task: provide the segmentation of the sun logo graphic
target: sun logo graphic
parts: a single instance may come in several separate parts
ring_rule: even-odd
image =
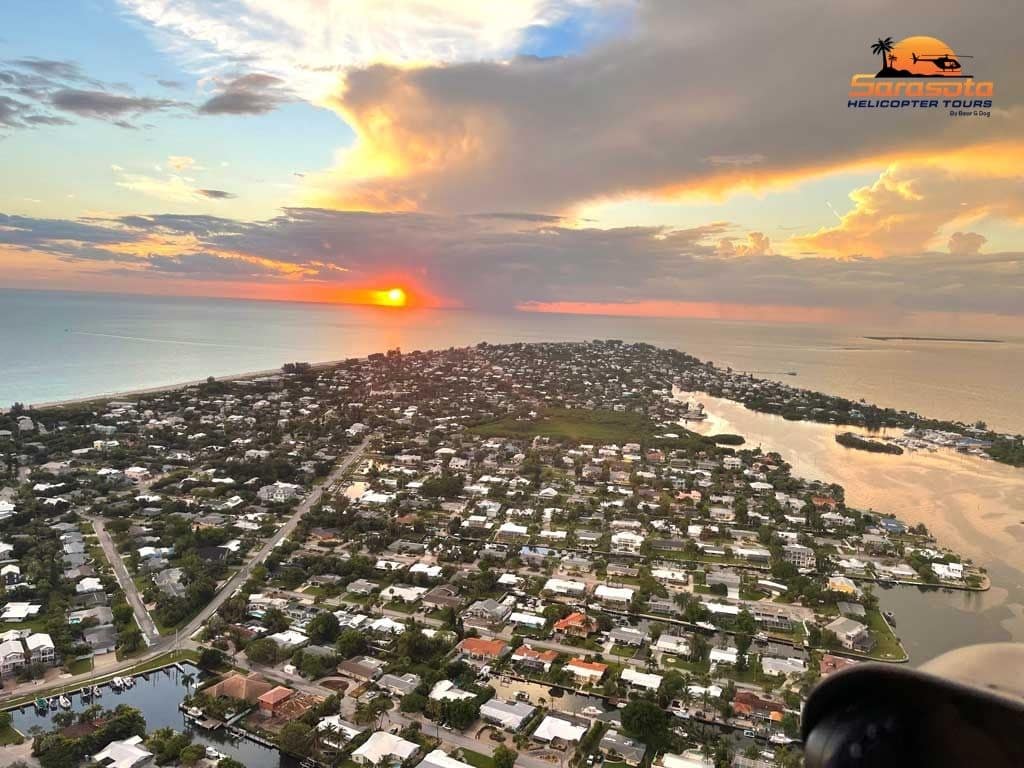
[[[881,37],[867,46],[879,67],[878,72],[852,75],[847,107],[898,110],[913,109],[947,109],[951,116],[990,116],[994,95],[994,82],[978,81],[964,69],[971,64],[972,55],[956,52],[953,47],[936,37],[917,35],[896,41],[891,37]]]

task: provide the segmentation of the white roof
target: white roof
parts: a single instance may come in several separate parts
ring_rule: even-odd
[[[387,757],[396,757],[403,761],[413,755],[418,750],[418,745],[393,734],[383,731],[375,731],[369,739],[354,752],[352,756],[366,758],[367,762],[374,764],[380,763]]]
[[[550,741],[556,737],[568,742],[579,742],[587,730],[584,726],[577,725],[552,715],[547,715],[534,732],[533,738],[543,741]]]
[[[38,649],[47,648],[53,648],[54,644],[49,634],[43,633],[35,633],[26,638],[26,645],[30,652]]]
[[[639,672],[630,667],[626,667],[621,674],[621,679],[632,684],[655,691],[660,687],[663,677],[656,674]]]
[[[437,682],[433,687],[429,695],[430,699],[441,701],[446,700],[450,701],[468,699],[474,698],[474,694],[460,689],[451,680],[443,679]]]
[[[426,755],[419,765],[425,768],[472,768],[468,764],[452,758],[442,750],[436,749]]]
[[[594,595],[599,599],[608,599],[618,601],[627,602],[632,600],[634,592],[633,588],[623,587],[611,587],[602,583],[595,590]]]
[[[152,757],[152,753],[139,746],[143,740],[139,735],[122,741],[113,741],[103,750],[93,756],[93,761],[97,763],[104,763],[111,768],[133,768]]]

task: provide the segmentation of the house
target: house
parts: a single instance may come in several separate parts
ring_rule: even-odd
[[[870,632],[866,626],[852,619],[844,617],[839,617],[828,624],[823,628],[827,631],[833,632],[839,640],[844,649],[867,652],[873,647],[874,642]]]
[[[87,644],[94,654],[100,654],[112,652],[115,650],[118,638],[116,628],[110,624],[88,628],[83,634],[84,642]]]
[[[472,768],[471,765],[455,759],[451,757],[441,749],[436,749],[426,755],[423,760],[419,763],[419,767],[424,768]]]
[[[620,675],[620,679],[632,688],[656,693],[659,689],[663,680],[662,676],[657,674],[640,672],[631,667],[625,667]]]
[[[796,544],[788,544],[783,546],[782,551],[782,556],[784,561],[792,564],[800,569],[809,568],[814,568],[816,564],[816,557],[813,549],[804,545]]]
[[[263,486],[258,490],[257,495],[261,502],[268,503],[286,503],[296,497],[301,490],[301,486],[295,484],[278,481],[272,484]]]
[[[145,764],[153,757],[152,753],[142,747],[143,740],[141,736],[136,735],[124,740],[111,742],[104,749],[92,756],[92,762],[107,768],[133,768]]]
[[[570,637],[585,638],[597,631],[598,626],[596,620],[592,619],[582,612],[574,612],[555,622],[553,626],[556,633],[560,633]]]
[[[0,643],[0,675],[6,677],[15,673],[26,665],[26,655],[21,641],[16,639],[8,639]]]
[[[483,661],[496,661],[507,655],[510,647],[502,640],[491,640],[469,637],[461,641],[458,647],[460,652],[474,660]]]
[[[463,605],[464,601],[458,595],[458,589],[452,585],[448,584],[443,584],[435,587],[423,595],[421,602],[425,606],[438,609],[451,608],[457,610]]]
[[[275,643],[281,650],[293,650],[302,646],[309,642],[309,638],[304,634],[295,630],[289,629],[281,632],[271,634],[266,637]]]
[[[361,656],[339,663],[337,669],[338,673],[344,676],[351,678],[360,682],[370,682],[377,679],[381,674],[382,668],[386,664],[381,660],[365,656]]]
[[[278,685],[257,698],[257,702],[260,714],[265,717],[271,717],[278,713],[282,704],[290,698],[294,693],[293,689]]]
[[[689,656],[691,651],[687,638],[666,633],[662,633],[655,644],[653,649],[666,653],[676,654],[682,656]]]
[[[598,600],[606,604],[618,607],[627,607],[631,604],[634,594],[634,589],[627,587],[612,587],[605,584],[599,584],[594,591],[594,597]]]
[[[558,654],[555,650],[538,651],[532,648],[528,645],[524,644],[515,650],[511,657],[512,662],[523,667],[539,671],[548,672],[552,664],[558,658]]]
[[[14,601],[6,603],[0,617],[0,621],[7,622],[20,622],[28,620],[32,617],[37,616],[41,609],[41,605],[27,602],[17,602]]]
[[[531,737],[537,741],[547,743],[558,741],[567,744],[578,743],[587,732],[589,725],[583,718],[578,718],[560,713],[559,715],[550,714],[545,717],[534,731]]]
[[[544,584],[543,591],[560,596],[565,596],[580,597],[586,594],[587,587],[584,582],[554,578],[550,578]]]
[[[829,578],[827,588],[830,591],[853,596],[858,595],[860,591],[854,582],[847,577],[835,575]]]
[[[643,743],[623,735],[613,728],[604,733],[599,743],[598,748],[603,755],[611,762],[622,762],[629,766],[637,766],[642,762],[647,749]]]
[[[435,701],[455,701],[473,699],[476,694],[460,689],[452,680],[442,679],[436,682],[429,693],[428,698]]]
[[[322,742],[335,748],[341,748],[362,732],[360,728],[344,720],[338,715],[332,715],[322,718],[317,724],[316,729]]]
[[[647,633],[636,628],[628,626],[620,626],[612,629],[609,633],[609,639],[618,645],[640,648],[647,639]]]
[[[245,702],[252,705],[256,704],[261,696],[276,687],[254,673],[245,676],[239,673],[232,673],[204,690],[204,694],[212,698],[227,698]]]
[[[479,621],[484,626],[495,628],[504,624],[512,612],[512,605],[503,602],[501,603],[489,598],[484,600],[479,600],[469,606],[462,614],[463,620]]]
[[[630,531],[615,532],[611,537],[611,547],[613,552],[636,554],[640,552],[642,546],[646,538]]]
[[[492,698],[480,706],[480,716],[487,722],[497,725],[510,732],[518,731],[526,721],[530,719],[535,711],[535,707],[525,702],[507,702],[496,698]]]
[[[377,681],[378,687],[400,697],[401,697],[413,692],[419,686],[421,679],[419,675],[410,672],[399,676],[392,674],[384,674]]]
[[[376,731],[357,749],[351,755],[352,760],[361,765],[368,766],[396,766],[400,765],[414,755],[419,749],[418,745],[386,731]]]
[[[564,669],[568,672],[573,675],[577,683],[581,685],[594,685],[600,683],[607,671],[608,667],[606,664],[599,662],[593,662],[578,657],[572,659],[565,665]]]
[[[856,665],[858,662],[855,660],[837,656],[830,654],[824,654],[819,663],[819,670],[822,678],[837,671]]]
[[[749,690],[743,689],[737,691],[733,699],[732,706],[735,713],[741,716],[748,716],[755,719],[770,720],[774,722],[781,721],[784,710],[783,704],[761,696]]]
[[[29,659],[32,664],[40,664],[51,666],[56,663],[56,652],[54,644],[49,634],[43,633],[34,633],[25,638],[25,644]]]
[[[762,667],[764,674],[775,677],[784,677],[790,675],[799,675],[805,673],[807,669],[806,663],[803,659],[791,657],[783,658],[778,658],[763,656],[761,660]]]

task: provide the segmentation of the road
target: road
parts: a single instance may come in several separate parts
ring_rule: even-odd
[[[212,601],[175,636],[160,636],[143,604],[135,585],[99,519],[92,520],[106,556],[113,568],[118,581],[137,617],[144,616],[140,621],[144,635],[152,642],[147,651],[139,656],[122,660],[103,669],[102,676],[127,670],[174,649],[175,645],[193,647],[197,645],[188,640],[199,628],[250,576],[255,566],[263,562],[278,544],[293,533],[302,517],[320,500],[324,488],[339,480],[364,453],[369,443],[369,437],[349,452],[325,479],[314,485],[289,518],[267,542],[220,589]],[[50,680],[20,686],[9,695],[20,696],[55,687],[56,681]],[[83,674],[58,678],[60,687],[71,689],[98,676],[93,671]],[[6,690],[0,701],[8,697]],[[177,637],[185,641],[178,644]]]
[[[145,637],[147,645],[152,647],[160,643],[160,634],[151,616],[145,607],[143,600],[134,581],[128,571],[121,556],[119,555],[102,518],[90,518],[102,549],[129,604],[132,608],[139,626]]]
[[[216,613],[226,600],[249,579],[254,568],[263,562],[277,546],[292,534],[303,516],[319,502],[323,493],[323,489],[340,480],[356,461],[360,459],[370,441],[367,437],[343,459],[327,477],[314,486],[288,519],[254,556],[249,559],[220,589],[213,599],[180,633],[183,638],[190,638],[209,617]]]

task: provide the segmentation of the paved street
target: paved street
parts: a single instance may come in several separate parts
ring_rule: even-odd
[[[135,584],[113,542],[102,518],[90,518],[102,549],[108,561],[111,565],[117,580],[135,614],[136,620],[144,635],[148,646],[159,645],[160,633],[145,606],[142,598]]]
[[[314,486],[283,525],[221,588],[211,602],[187,625],[178,633],[179,647],[194,648],[198,645],[189,639],[210,616],[248,579],[256,565],[262,563],[274,548],[293,532],[301,519],[321,498],[323,489],[340,480],[366,450],[369,442],[369,437],[348,453],[328,476]],[[144,654],[117,662],[104,668],[102,674],[113,674],[134,667],[173,649],[176,643],[176,637],[159,635],[123,562],[118,555],[101,519],[96,518],[93,522],[106,557],[113,567],[118,581],[137,617],[150,646]],[[18,686],[16,690],[4,692],[4,697],[25,695],[54,687],[58,681],[48,680]],[[60,677],[60,687],[73,688],[97,676],[96,671],[77,675]]]

